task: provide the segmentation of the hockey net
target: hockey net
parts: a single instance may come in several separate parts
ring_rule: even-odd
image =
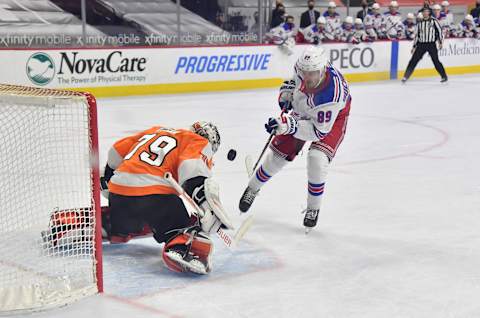
[[[98,142],[96,120],[96,103],[94,97],[84,93],[9,85],[0,85],[0,304],[0,314],[41,310],[66,304],[88,295],[102,291],[101,254],[101,239],[98,174]]]

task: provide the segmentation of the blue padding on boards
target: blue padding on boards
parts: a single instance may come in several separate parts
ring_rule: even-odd
[[[392,41],[391,52],[391,58],[390,75],[390,79],[395,80],[393,79],[397,79],[398,69],[398,63],[399,41]]]

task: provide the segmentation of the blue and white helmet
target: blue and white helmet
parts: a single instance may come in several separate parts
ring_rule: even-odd
[[[213,123],[204,121],[198,121],[194,123],[193,123],[191,127],[192,131],[208,140],[211,146],[213,153],[215,153],[218,149],[220,145],[221,140],[219,132],[217,127]]]

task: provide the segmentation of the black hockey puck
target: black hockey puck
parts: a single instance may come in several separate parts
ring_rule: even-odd
[[[233,161],[236,157],[236,150],[232,149],[230,149],[227,155],[228,160]]]

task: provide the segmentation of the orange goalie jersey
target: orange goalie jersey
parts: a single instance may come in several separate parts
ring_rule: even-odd
[[[108,184],[108,188],[111,193],[127,196],[141,196],[155,194],[175,194],[176,192],[163,177],[166,172],[170,172],[181,186],[188,179],[199,176],[210,177],[211,173],[213,151],[208,140],[192,131],[184,129],[172,129],[159,126],[155,126],[138,134],[124,138],[116,142],[110,150],[108,156],[108,165],[115,171]]]

